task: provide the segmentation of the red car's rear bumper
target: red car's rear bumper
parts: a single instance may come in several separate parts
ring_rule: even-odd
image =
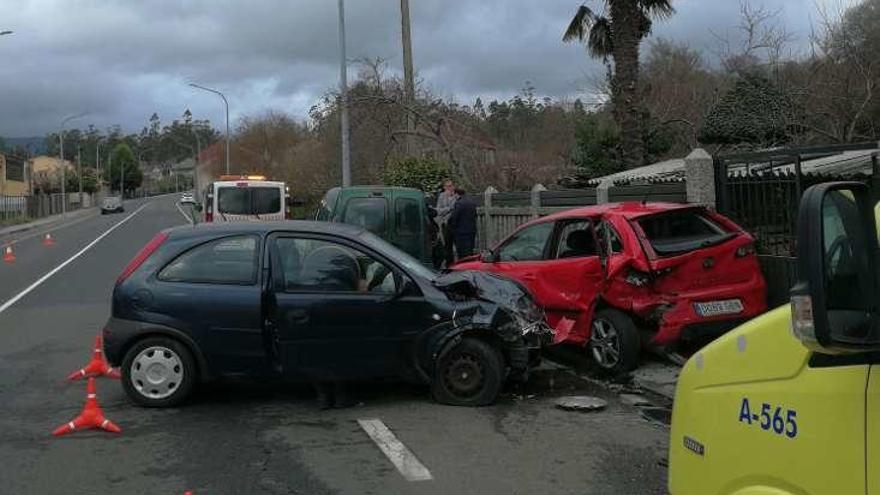
[[[651,344],[657,346],[667,345],[680,340],[684,329],[693,329],[697,334],[700,329],[724,328],[723,322],[741,322],[759,315],[767,310],[766,299],[766,284],[759,271],[749,282],[712,288],[679,294],[670,301],[671,305],[658,310],[655,303],[647,314],[639,315],[647,318],[653,310],[655,318],[659,313],[658,330],[651,340]],[[696,303],[726,300],[739,298],[743,307],[743,311],[733,314],[705,317],[698,314],[695,307]],[[634,307],[633,311],[639,314],[638,309]],[[700,335],[688,335],[695,338]]]

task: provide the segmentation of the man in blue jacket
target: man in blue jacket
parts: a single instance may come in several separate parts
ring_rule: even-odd
[[[471,255],[474,251],[477,228],[477,205],[473,198],[467,194],[464,189],[458,188],[455,192],[457,197],[450,217],[449,222],[453,236],[456,253],[459,259]]]

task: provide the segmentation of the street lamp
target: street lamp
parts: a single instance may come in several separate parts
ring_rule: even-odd
[[[224,100],[226,115],[226,175],[230,174],[230,159],[229,114],[229,110],[228,101],[223,93],[219,91],[193,83],[189,83],[189,86],[206,91],[219,95]]]
[[[67,117],[61,121],[59,136],[59,148],[60,163],[62,171],[61,194],[62,192],[62,215],[66,214],[67,205],[66,190],[66,167],[64,163],[63,138],[64,140],[64,127],[69,121],[83,117],[87,115],[87,112]]]

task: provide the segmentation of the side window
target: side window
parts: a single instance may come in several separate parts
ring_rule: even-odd
[[[321,221],[332,221],[331,217],[332,213],[331,208],[335,207],[336,200],[339,194],[339,188],[333,188],[326,193],[320,204],[316,213],[316,220]]]
[[[602,221],[597,228],[597,238],[602,242],[604,242],[609,254],[623,253],[622,240],[621,242],[620,237],[612,225],[606,221]]]
[[[500,261],[531,261],[543,259],[544,251],[551,234],[554,226],[554,222],[544,222],[522,229],[504,243],[499,249],[498,254]]]
[[[205,283],[243,285],[250,285],[256,283],[257,263],[257,236],[234,236],[220,239],[196,246],[180,255],[165,266],[158,274],[158,280],[172,282]]]
[[[598,252],[592,227],[590,222],[586,220],[569,222],[560,229],[558,240],[556,247],[556,258],[560,259],[567,258],[575,258],[593,256],[597,256]]]
[[[380,236],[385,233],[387,220],[386,219],[386,210],[387,202],[384,198],[376,197],[369,198],[352,198],[347,202],[342,222],[360,226],[371,232]]]
[[[287,237],[275,239],[285,288],[289,292],[344,292],[390,294],[395,292],[397,283],[393,272],[384,264],[360,251],[347,246],[324,240]]]
[[[398,198],[395,202],[395,220],[397,232],[404,235],[418,235],[421,231],[425,221],[422,216],[418,202],[411,198]]]

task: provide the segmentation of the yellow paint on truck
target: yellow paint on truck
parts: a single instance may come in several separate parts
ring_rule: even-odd
[[[812,353],[792,334],[790,306],[784,306],[758,317],[730,332],[691,357],[683,368],[677,386],[670,439],[669,489],[672,495],[689,495],[880,494],[880,370],[871,371],[868,364],[823,366],[820,359],[810,364]]]

